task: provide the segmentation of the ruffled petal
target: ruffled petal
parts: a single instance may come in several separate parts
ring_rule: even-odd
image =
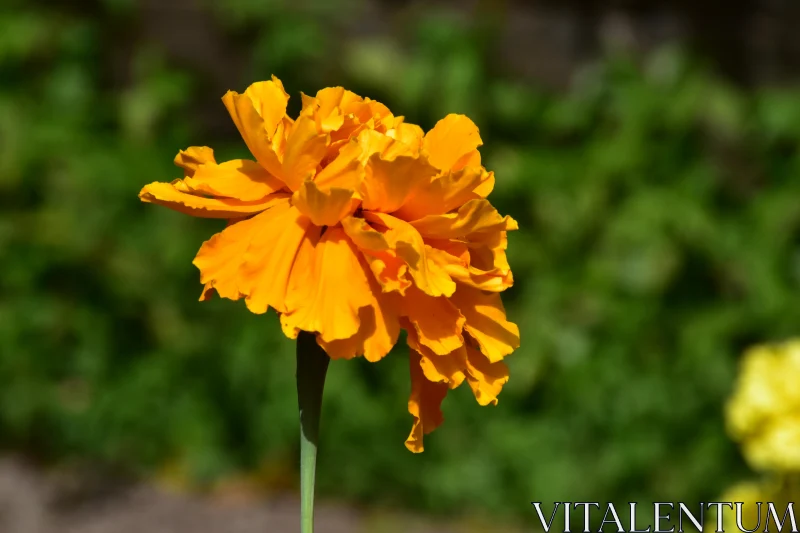
[[[423,147],[428,154],[431,163],[441,170],[452,170],[465,156],[469,157],[482,143],[477,126],[466,115],[450,114],[438,122],[425,136]]]
[[[347,359],[362,355],[370,362],[377,362],[389,353],[397,341],[400,330],[400,307],[397,294],[383,293],[380,286],[368,272],[368,266],[362,258],[362,266],[369,281],[372,300],[369,306],[362,307],[359,311],[360,326],[358,332],[350,338],[328,342],[318,339],[318,343],[322,346],[331,358],[338,359],[342,358]]]
[[[285,200],[279,204],[255,217],[237,222],[204,243],[193,262],[201,271],[201,282],[216,289],[221,297],[236,299],[243,295],[251,312],[264,314],[270,306],[281,312],[286,311],[285,300],[290,274],[301,243],[317,230],[310,222]]]
[[[408,287],[412,286],[412,282],[408,275],[408,267],[407,263],[396,255],[394,251],[389,250],[384,252],[375,252],[365,253],[365,257],[374,276],[381,286],[384,292],[397,292],[403,296]]]
[[[332,133],[342,129],[348,117],[342,110],[342,107],[346,107],[352,103],[362,101],[361,97],[350,91],[346,90],[342,87],[332,87],[319,90],[314,98],[303,95],[303,112],[313,116],[319,130],[328,133]]]
[[[292,191],[297,191],[303,182],[313,178],[320,163],[325,156],[330,142],[330,135],[326,133],[320,133],[317,129],[314,119],[306,116],[301,116],[294,124],[287,138],[281,173],[283,180]]]
[[[495,406],[498,402],[497,397],[509,379],[509,369],[502,361],[492,363],[485,355],[467,344],[465,347],[467,371],[466,379],[478,403],[483,406],[491,404]]]
[[[464,329],[478,344],[482,353],[493,363],[500,361],[519,347],[520,339],[517,325],[507,320],[505,311],[499,293],[486,293],[470,287],[459,285],[457,290],[449,299],[466,319]]]
[[[355,191],[359,189],[364,177],[365,170],[360,161],[361,149],[358,143],[354,140],[349,142],[342,147],[333,161],[324,168],[315,176],[314,181],[318,187],[322,188],[329,187],[336,187],[348,189]]]
[[[281,81],[273,75],[271,80],[253,83],[246,89],[245,94],[250,100],[254,108],[264,122],[264,127],[268,138],[272,139],[278,126],[282,121],[286,115],[286,110],[289,98],[288,94],[285,90]]]
[[[360,124],[368,124],[371,128],[379,131],[385,134],[394,124],[394,116],[385,105],[369,98],[364,98],[361,100],[342,105],[342,110],[345,114],[352,115]]]
[[[269,306],[281,313],[286,312],[291,276],[299,272],[308,273],[302,270],[301,252],[304,248],[317,242],[320,237],[321,230],[292,206],[273,213],[269,220],[265,217],[264,226],[252,237],[241,272],[245,283],[243,287],[248,296],[246,302],[248,309],[254,313],[265,313]]]
[[[401,122],[396,122],[394,126],[391,130],[387,131],[387,135],[401,142],[411,150],[413,156],[418,156],[421,148],[424,136],[424,132],[418,125]],[[396,117],[396,121],[403,118],[404,117]]]
[[[184,169],[185,177],[191,177],[199,166],[204,165],[209,163],[216,164],[213,149],[205,146],[193,146],[179,152],[174,159],[175,165]]]
[[[414,453],[424,452],[423,436],[430,433],[442,424],[444,420],[441,410],[441,404],[447,393],[449,387],[443,383],[434,383],[425,378],[421,365],[421,356],[411,349],[409,358],[411,381],[411,392],[408,404],[409,413],[414,417],[413,427],[405,443],[408,450]]]
[[[437,355],[446,355],[464,345],[464,339],[462,333],[466,319],[459,311],[457,307],[446,297],[431,297],[413,286],[407,289],[402,301],[402,315],[406,317],[413,327],[420,344],[428,348]]]
[[[383,233],[394,253],[408,265],[408,269],[417,287],[430,296],[450,296],[455,289],[455,284],[443,268],[427,258],[425,244],[419,232],[407,222],[383,213],[373,212],[365,212],[364,217],[367,221],[382,225],[387,230]]]
[[[335,227],[327,229],[315,246],[311,268],[304,277],[297,277],[297,284],[287,296],[288,313],[282,314],[282,325],[286,333],[292,338],[300,330],[319,333],[322,341],[327,342],[349,338],[357,333],[360,325],[359,309],[372,303],[374,299],[365,271],[359,261],[358,250],[347,237],[341,228]]]
[[[446,213],[463,205],[467,201],[480,198],[474,191],[486,178],[488,174],[480,167],[469,167],[456,171],[450,171],[416,188],[410,198],[394,215],[408,221],[417,220],[430,215],[438,215]]]
[[[481,270],[471,265],[469,254],[466,246],[462,245],[464,252],[461,256],[452,255],[453,249],[446,251],[436,247],[429,246],[427,250],[428,256],[445,270],[452,279],[463,284],[483,291],[502,292],[513,285],[513,275],[509,269],[493,268],[487,271]]]
[[[222,99],[248,148],[262,166],[273,175],[281,179],[283,178],[280,157],[273,142],[276,132],[284,122],[288,97],[281,83],[277,78],[273,77],[272,81],[257,82],[248,87],[243,95],[229,90]]]
[[[209,163],[198,166],[193,172],[191,176],[184,179],[184,184],[194,192],[208,194],[215,197],[222,197],[240,200],[245,202],[261,200],[268,195],[281,190],[284,184],[279,180],[271,175],[260,165],[252,160],[230,160],[221,164]]]
[[[388,250],[390,246],[383,233],[376,230],[363,218],[348,216],[341,221],[343,229],[354,244],[364,251],[377,252]]]
[[[387,160],[377,153],[371,156],[367,165],[361,191],[364,209],[386,213],[390,213],[397,210],[407,202],[409,198],[416,194],[418,190],[427,185],[438,171],[423,159],[411,156],[401,155]]]
[[[439,355],[420,343],[419,339],[415,330],[405,325],[408,332],[407,343],[412,350],[420,354],[421,358],[421,367],[426,377],[429,381],[446,383],[450,389],[455,389],[465,380],[467,363],[466,348],[462,346],[447,354]]]
[[[225,219],[236,218],[261,212],[279,202],[288,198],[288,194],[280,193],[271,194],[258,201],[248,202],[227,198],[210,198],[190,194],[191,190],[180,179],[171,183],[155,182],[145,186],[138,195],[143,202],[158,204],[189,215],[206,218],[221,218]]]
[[[206,283],[203,288],[199,301],[207,301],[212,298],[215,291],[214,286],[210,283]],[[233,298],[238,300],[238,295],[237,298]]]
[[[411,284],[411,280],[406,276],[408,269],[406,262],[397,256],[394,250],[392,250],[383,233],[372,228],[368,222],[362,218],[354,217],[345,217],[342,221],[342,227],[353,242],[362,252],[375,278],[382,287],[383,292],[398,292],[402,295]]]
[[[509,216],[502,217],[493,206],[486,199],[475,199],[467,202],[455,213],[428,216],[410,223],[422,236],[440,239],[455,239],[462,238],[474,232],[491,231],[506,231],[519,229],[517,223]]]
[[[482,178],[482,180],[478,186],[473,190],[473,193],[480,198],[487,198],[493,190],[495,185],[495,179],[494,172],[486,172]]]
[[[357,206],[357,201],[353,200],[353,190],[338,188],[330,188],[323,191],[312,181],[305,181],[292,197],[292,203],[317,226],[334,226],[346,216],[352,213]]]
[[[471,264],[482,270],[489,270],[496,268],[505,271],[510,269],[506,254],[508,240],[506,231],[490,231],[475,233],[468,235],[464,241],[469,250],[471,260]]]

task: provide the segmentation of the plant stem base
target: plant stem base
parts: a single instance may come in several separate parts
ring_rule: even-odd
[[[297,338],[297,386],[300,415],[301,436],[301,533],[313,533],[314,525],[314,504],[315,478],[321,406],[324,384],[330,359],[323,349],[317,344],[315,335],[302,331]]]

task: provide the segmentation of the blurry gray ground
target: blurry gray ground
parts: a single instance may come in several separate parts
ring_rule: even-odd
[[[298,502],[290,498],[280,498],[263,501],[245,498],[226,500],[173,493],[158,487],[143,485],[121,485],[101,480],[78,480],[73,476],[45,473],[18,460],[0,458],[0,533],[298,533]],[[435,527],[397,516],[379,518],[341,507],[334,507],[320,504],[317,513],[316,533],[456,533],[463,530]]]

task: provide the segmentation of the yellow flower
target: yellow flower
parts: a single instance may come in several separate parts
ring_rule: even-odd
[[[744,454],[750,464],[756,469],[774,471],[800,471],[800,385],[800,339],[776,345],[755,347],[745,354],[736,390],[727,407],[727,418],[729,430],[734,438],[742,443]]]
[[[440,404],[447,391],[467,381],[480,405],[494,404],[509,372],[502,360],[520,345],[518,327],[507,320],[499,293],[512,285],[513,279],[506,257],[507,231],[517,229],[515,220],[500,215],[486,199],[494,184],[494,175],[481,166],[479,129],[464,115],[448,115],[427,133],[391,113],[384,105],[339,87],[322,89],[315,97],[302,96],[302,110],[294,121],[286,115],[288,96],[276,77],[252,85],[242,94],[228,92],[222,99],[255,160],[216,161],[210,147],[191,147],[177,155],[174,162],[184,170],[184,177],[171,183],[152,183],[142,188],[140,199],[196,216],[228,219],[228,226],[203,244],[194,261],[201,273],[202,301],[215,293],[233,300],[243,298],[250,311],[264,314],[270,307],[280,314],[283,332],[292,339],[302,331],[314,333],[318,343],[333,360],[363,355],[370,362],[382,359],[396,343],[401,328],[408,330],[412,388],[408,407],[415,420],[406,445],[413,452],[423,451],[423,437],[442,422]]]
[[[779,494],[774,485],[764,482],[752,481],[739,483],[729,488],[717,501],[722,502],[731,502],[731,506],[724,505],[710,507],[708,515],[704,521],[704,532],[715,533],[721,520],[724,531],[736,531],[737,510],[732,506],[737,502],[741,503],[741,522],[744,527],[751,528],[765,525],[768,511],[765,503],[760,511],[757,502],[777,502]]]

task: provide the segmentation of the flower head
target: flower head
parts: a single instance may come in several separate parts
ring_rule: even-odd
[[[465,115],[448,115],[426,133],[377,102],[338,87],[322,89],[313,97],[302,95],[302,110],[295,120],[286,115],[288,95],[276,77],[252,85],[242,94],[228,92],[222,99],[255,160],[235,160],[218,163],[209,147],[191,147],[177,154],[175,161],[185,176],[170,183],[152,183],[141,189],[140,199],[195,216],[228,219],[228,226],[203,244],[194,261],[204,285],[201,301],[215,293],[224,298],[244,300],[250,312],[263,313],[272,308],[280,314],[283,332],[292,339],[302,331],[314,333],[318,343],[333,360],[361,356],[377,362],[391,351],[402,328],[408,331],[412,388],[409,407],[415,423],[406,444],[413,452],[423,451],[423,436],[442,423],[440,404],[448,390],[467,381],[480,405],[494,404],[509,372],[502,360],[520,345],[518,326],[508,321],[499,294],[514,282],[506,257],[507,231],[518,229],[515,220],[500,215],[486,199],[494,184],[494,176],[481,165],[479,128]]]
[[[800,472],[800,385],[800,341],[796,340],[780,344],[755,347],[746,353],[736,390],[728,405],[727,416],[729,429],[734,438],[742,443],[745,456],[753,467],[762,470],[785,472],[790,471]]]

